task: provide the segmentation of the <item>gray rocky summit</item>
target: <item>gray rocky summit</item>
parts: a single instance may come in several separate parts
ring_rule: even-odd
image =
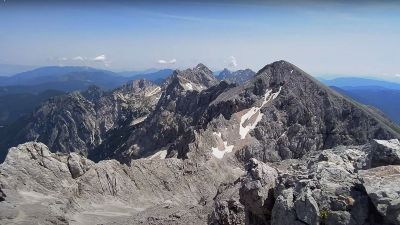
[[[209,69],[202,64],[187,70],[177,70],[160,86],[144,81],[136,81],[109,92],[93,88],[81,93],[74,93],[51,100],[37,110],[32,120],[18,135],[32,135],[32,139],[19,139],[0,166],[0,224],[183,224],[312,225],[382,225],[400,224],[399,197],[400,158],[399,128],[380,114],[329,89],[295,66],[284,60],[267,65],[242,85],[217,80]]]

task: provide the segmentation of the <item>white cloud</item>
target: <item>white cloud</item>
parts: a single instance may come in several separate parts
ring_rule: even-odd
[[[104,66],[108,67],[110,66],[110,62],[107,58],[105,54],[100,54],[102,55],[97,56],[92,59],[92,61],[96,62],[100,62],[104,64]]]
[[[229,68],[233,68],[237,67],[237,61],[235,57],[234,56],[230,56],[228,60],[225,61],[227,65],[225,65]]]
[[[395,74],[395,77],[400,77],[400,74]]]
[[[93,57],[93,61],[98,62],[103,62],[107,61],[107,58],[105,54],[103,54],[98,56],[94,58]]]
[[[77,63],[81,65],[89,66],[91,65],[95,66],[99,63],[103,64],[104,66],[108,67],[110,66],[110,62],[104,53],[95,57],[76,56],[71,58],[65,57],[59,57],[49,59],[52,61],[56,61],[60,65],[65,65],[63,64],[70,65],[76,65]]]
[[[77,61],[86,61],[86,57],[78,56],[74,57],[73,56],[72,60]]]
[[[159,64],[174,64],[178,61],[176,59],[172,59],[168,61],[166,60],[161,59],[157,61]]]

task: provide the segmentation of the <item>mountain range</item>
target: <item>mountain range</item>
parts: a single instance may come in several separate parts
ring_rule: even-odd
[[[132,76],[123,76],[119,73],[87,67],[54,67],[44,67],[6,77],[0,77],[0,126],[7,126],[23,116],[26,116],[47,99],[61,94],[66,92],[83,91],[94,85],[104,90],[109,90],[114,89],[123,85],[130,81],[144,79],[158,83],[162,83],[173,71],[169,69],[165,69],[157,71],[146,71],[150,73],[143,74],[138,72],[130,75]]]
[[[400,224],[400,211],[398,206],[400,174],[400,128],[378,110],[358,102],[326,86],[291,63],[281,60],[267,65],[256,73],[223,71],[218,78],[203,63],[186,70],[175,70],[161,83],[144,80],[136,80],[110,90],[104,90],[95,86],[50,98],[44,102],[29,115],[0,130],[0,149],[5,160],[0,166],[0,222],[22,224],[221,224],[277,225],[302,224],[312,225],[325,224],[389,225]]]

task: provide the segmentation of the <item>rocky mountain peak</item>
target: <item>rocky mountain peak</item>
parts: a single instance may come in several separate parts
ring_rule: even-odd
[[[178,70],[174,71],[174,73],[168,78],[166,82],[167,86],[172,84],[172,86],[179,85],[180,88],[186,91],[191,91],[195,90],[197,91],[201,91],[215,85],[219,83],[217,79],[214,76],[211,70],[209,70],[204,64],[200,64],[195,67],[191,69],[187,69],[182,71]]]
[[[230,73],[231,71],[229,69],[225,68],[220,72],[223,73]]]
[[[116,89],[115,89],[114,93],[120,93],[132,95],[142,95],[149,96],[153,94],[159,93],[161,89],[159,86],[150,81],[143,79],[139,79],[141,80],[135,80],[127,83],[121,87]]]
[[[197,64],[199,65],[195,65],[197,66],[192,69],[195,70],[200,70],[205,72],[208,73],[212,72],[208,67],[201,63]]]
[[[233,83],[242,84],[249,80],[250,80],[254,77],[255,73],[255,72],[250,69],[239,70],[235,71],[230,71],[230,70],[226,68],[222,71],[221,71],[217,77],[220,80],[224,80]]]

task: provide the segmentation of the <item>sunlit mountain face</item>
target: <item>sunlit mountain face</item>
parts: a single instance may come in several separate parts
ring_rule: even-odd
[[[400,2],[387,0],[347,1],[288,0],[280,1],[175,0],[169,1],[88,0],[84,1],[70,0],[2,0],[0,4],[0,224],[48,224],[161,225],[396,225],[400,225],[400,44]]]

